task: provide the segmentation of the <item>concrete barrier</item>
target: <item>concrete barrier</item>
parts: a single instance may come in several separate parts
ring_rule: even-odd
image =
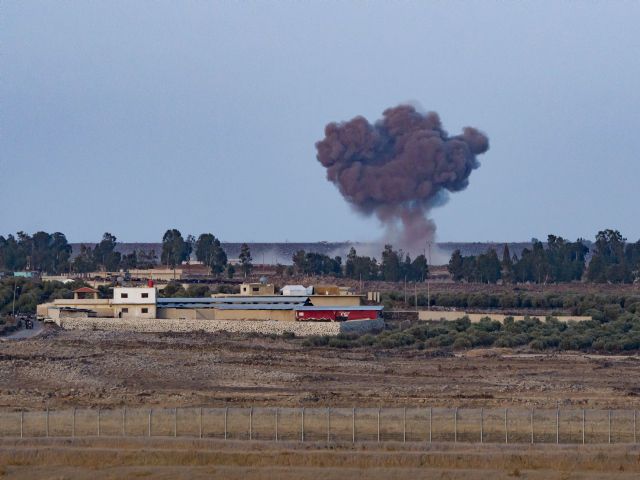
[[[341,333],[361,333],[384,328],[384,323],[383,319],[369,320],[355,320],[343,322],[293,322],[271,321],[240,321],[179,319],[156,319],[134,318],[123,319],[117,318],[68,318],[56,319],[55,323],[65,329],[88,330],[121,331],[154,333],[169,332],[185,333],[187,332],[202,331],[214,333],[224,331],[242,333],[282,334],[286,332],[290,332],[298,336],[325,335],[337,335]]]

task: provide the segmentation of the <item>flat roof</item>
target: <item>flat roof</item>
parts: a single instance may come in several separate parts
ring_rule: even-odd
[[[309,300],[308,296],[279,296],[240,296],[218,297],[182,298],[178,297],[170,298],[157,298],[157,304],[163,304],[179,303],[186,304],[243,304],[284,304],[305,303]]]
[[[166,304],[158,308],[166,308],[191,309],[206,308],[220,310],[292,310],[298,306],[303,306],[302,304],[298,305],[292,304],[217,304],[204,304],[188,303],[186,304],[177,303],[173,304]]]

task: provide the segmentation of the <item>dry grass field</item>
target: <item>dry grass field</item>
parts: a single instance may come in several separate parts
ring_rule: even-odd
[[[640,359],[636,356],[600,356],[572,352],[533,354],[525,350],[477,349],[457,353],[399,348],[392,350],[361,348],[347,350],[302,346],[302,340],[221,334],[135,334],[64,331],[49,326],[41,336],[27,340],[0,342],[0,411],[15,431],[17,410],[26,409],[31,429],[42,428],[35,411],[91,408],[80,413],[90,436],[95,428],[95,406],[104,409],[103,435],[117,434],[123,405],[130,409],[167,409],[165,417],[154,417],[154,435],[171,435],[171,409],[179,406],[185,428],[195,427],[187,407],[235,408],[228,429],[246,432],[246,413],[237,407],[256,407],[254,442],[219,439],[220,417],[211,416],[206,428],[213,433],[202,440],[182,438],[144,438],[145,420],[128,416],[127,425],[138,438],[39,438],[0,440],[0,478],[197,478],[368,479],[440,478],[447,479],[583,479],[638,478],[640,471],[640,449],[625,442],[612,445],[518,445],[463,443],[414,443],[426,434],[423,415],[430,406],[442,414],[433,429],[442,432],[450,424],[452,407],[477,410],[466,410],[459,419],[460,442],[478,441],[477,409],[514,409],[509,429],[526,428],[526,419],[514,413],[534,408],[548,417],[546,427],[536,435],[553,435],[553,409],[557,406],[574,414],[562,418],[562,430],[573,436],[568,440],[578,444],[580,409],[600,409],[596,433],[600,443],[605,441],[606,409],[640,409]],[[409,408],[407,444],[399,443],[398,418],[390,429],[383,418],[383,443],[348,443],[348,419],[333,418],[336,435],[327,447],[322,410],[328,407],[350,410],[354,405],[360,409],[357,430],[374,441],[372,413],[379,407]],[[272,417],[267,407],[293,408],[289,431],[284,412],[280,432],[285,442],[263,442],[271,435]],[[295,443],[299,422],[295,412],[303,406],[317,413],[306,418],[310,434],[305,444]],[[486,417],[487,442],[501,442],[502,418],[497,410]],[[51,419],[52,434],[68,435],[68,420],[54,413]],[[613,441],[630,442],[629,432]],[[433,442],[452,440],[437,435]]]
[[[222,334],[147,334],[63,331],[48,326],[48,331],[30,340],[0,342],[0,409],[33,409],[99,406],[105,408],[122,406],[165,407],[279,406],[284,407],[475,407],[570,408],[640,408],[640,356],[601,356],[578,353],[524,353],[508,349],[476,349],[454,354],[413,349],[373,350],[365,347],[347,350],[302,346],[302,339],[262,338]]]
[[[406,479],[427,478],[476,480],[485,478],[500,479],[562,480],[635,479],[640,475],[640,448],[628,446],[594,447],[531,446],[519,447],[489,445],[481,446],[432,444],[385,445],[384,449],[374,445],[334,445],[327,447],[320,444],[270,444],[258,442],[227,442],[212,440],[115,440],[109,439],[61,440],[44,439],[24,441],[0,441],[0,478],[23,479],[80,479],[90,477],[95,480],[129,478],[160,478],[183,479],[216,478],[249,480],[267,478],[306,480],[317,479]]]

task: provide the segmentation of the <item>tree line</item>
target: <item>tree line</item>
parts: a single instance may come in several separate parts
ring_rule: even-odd
[[[548,235],[546,245],[535,239],[531,248],[523,248],[520,257],[511,254],[505,243],[501,259],[493,248],[478,256],[463,256],[459,249],[453,252],[448,265],[448,270],[455,281],[495,283],[501,280],[506,283],[556,283],[587,280],[596,283],[630,283],[640,280],[640,241],[629,244],[617,230],[608,229],[598,232],[591,257],[587,262],[590,250],[582,238],[572,242],[555,235]]]
[[[104,233],[101,241],[93,246],[89,244],[81,244],[78,254],[72,259],[72,248],[63,233],[57,232],[51,234],[41,230],[31,235],[21,231],[15,235],[9,234],[6,238],[0,234],[0,271],[34,271],[52,274],[73,273],[84,273],[96,271],[114,271],[151,268],[159,262],[156,251],[135,250],[128,254],[123,254],[117,250],[117,237],[108,232]],[[230,278],[235,275],[235,266],[228,263],[228,259],[219,239],[210,233],[202,233],[197,239],[191,234],[185,239],[178,229],[168,229],[162,237],[162,249],[160,253],[160,262],[168,268],[175,268],[191,257],[193,253],[198,261],[209,267],[214,275],[222,275],[225,271]],[[241,271],[246,277],[253,268],[251,253],[248,245],[243,243],[239,258]]]
[[[228,258],[220,240],[210,233],[200,234],[198,238],[189,234],[185,240],[178,229],[170,229],[164,233],[162,240],[161,263],[168,268],[174,268],[190,258],[193,252],[198,261],[209,267],[213,275],[221,275],[224,271],[231,279],[235,274],[235,266],[228,263]],[[252,258],[249,246],[244,242],[240,248],[239,260],[241,273],[246,277],[253,270]]]
[[[293,254],[292,259],[293,264],[288,273],[292,274],[321,276],[326,275],[362,280],[398,281],[402,280],[413,281],[424,281],[428,274],[428,264],[425,255],[418,255],[413,261],[409,255],[401,250],[394,250],[392,245],[386,244],[381,254],[381,262],[377,261],[375,257],[359,256],[355,248],[351,247],[344,264],[340,256],[330,257],[329,255],[301,250]]]

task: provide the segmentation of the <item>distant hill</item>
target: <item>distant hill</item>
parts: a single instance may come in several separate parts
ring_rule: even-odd
[[[293,254],[300,249],[309,252],[321,253],[333,256],[339,255],[344,259],[352,245],[361,254],[372,256],[380,259],[381,245],[370,243],[331,242],[277,242],[249,243],[254,263],[280,264],[290,264]],[[458,248],[464,256],[481,254],[491,248],[495,249],[501,258],[504,242],[443,242],[435,245],[432,249],[431,262],[435,265],[446,264],[452,252]],[[154,249],[158,258],[162,248],[160,243],[135,243],[118,243],[117,250],[124,254],[130,253],[134,250],[150,251]],[[223,242],[223,246],[229,258],[238,258],[241,244],[237,242]],[[511,255],[515,254],[519,256],[524,248],[531,248],[531,242],[508,242]],[[73,256],[80,251],[80,243],[73,243]],[[93,247],[95,244],[85,243]]]

